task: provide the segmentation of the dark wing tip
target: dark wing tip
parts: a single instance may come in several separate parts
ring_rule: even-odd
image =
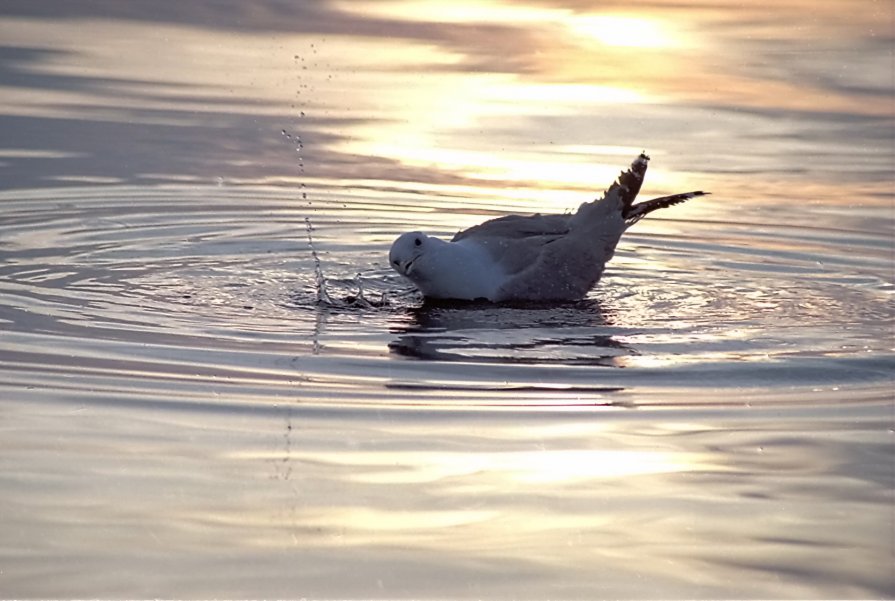
[[[622,214],[629,225],[641,219],[648,214],[656,210],[676,205],[697,197],[711,194],[703,191],[693,191],[691,192],[682,193],[651,199],[630,207]]]

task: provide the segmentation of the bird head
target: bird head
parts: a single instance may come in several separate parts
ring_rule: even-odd
[[[389,262],[393,269],[400,274],[413,280],[414,271],[417,261],[427,250],[430,242],[429,238],[426,234],[417,231],[402,234],[392,244],[389,254]]]

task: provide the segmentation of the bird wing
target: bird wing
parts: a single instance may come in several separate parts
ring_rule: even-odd
[[[537,214],[530,216],[511,215],[493,219],[460,232],[453,237],[452,243],[474,245],[485,250],[505,276],[513,276],[527,269],[538,260],[544,248],[549,244],[565,236],[569,230],[569,215],[543,215]]]
[[[582,298],[601,276],[605,265],[612,257],[617,243],[627,226],[621,211],[627,202],[629,190],[621,185],[614,185],[608,190],[603,198],[597,201],[582,204],[577,213],[569,218],[569,230],[567,235],[561,236],[542,246],[537,256],[500,286],[496,295],[496,300],[514,300],[518,299],[552,301],[559,300],[576,300]]]
[[[560,236],[568,233],[570,216],[553,214],[549,215],[536,214],[531,216],[510,215],[490,220],[457,233],[450,241],[455,242],[465,239],[475,239],[492,238],[515,239],[526,238],[536,236]]]

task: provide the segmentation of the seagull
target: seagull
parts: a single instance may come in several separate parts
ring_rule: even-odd
[[[650,213],[709,193],[697,191],[665,196],[635,204],[650,158],[642,152],[599,199],[581,204],[575,213],[561,214],[510,215],[493,219],[459,232],[449,242],[416,230],[400,235],[391,246],[388,259],[393,269],[413,283],[427,299],[485,300],[497,303],[528,301],[541,302],[580,300],[598,282],[622,235],[629,227]]]

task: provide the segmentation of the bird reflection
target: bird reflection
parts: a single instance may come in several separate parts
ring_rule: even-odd
[[[448,302],[426,302],[421,306],[408,309],[402,317],[403,321],[391,329],[397,336],[389,345],[390,351],[398,356],[426,360],[451,361],[469,361],[481,363],[581,365],[620,367],[619,358],[637,353],[613,337],[614,332],[609,318],[596,301],[586,300],[574,303],[543,305],[532,304],[514,305],[496,305],[492,303]]]

